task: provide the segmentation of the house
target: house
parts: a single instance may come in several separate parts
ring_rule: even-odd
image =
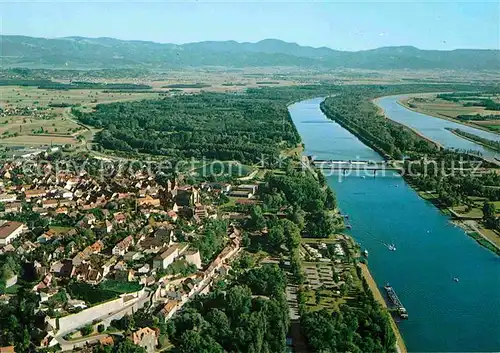
[[[243,190],[232,190],[229,195],[233,197],[244,198],[250,199],[253,195],[253,193],[249,191]]]
[[[104,249],[104,245],[102,241],[98,240],[93,244],[87,247],[82,251],[77,254],[72,260],[72,262],[73,266],[77,266],[81,264],[85,260],[93,254],[99,253]]]
[[[47,200],[43,201],[42,208],[47,209],[56,209],[58,205],[58,201],[53,199],[49,199],[51,200]]]
[[[9,244],[5,246],[0,248],[0,254],[2,254],[2,255],[6,253],[15,251],[16,249],[11,245],[13,244]]]
[[[22,204],[19,202],[13,202],[5,205],[4,204],[5,211],[3,212],[8,213],[16,213],[22,210]]]
[[[6,203],[15,202],[17,198],[16,194],[0,194],[0,202],[2,203]]]
[[[129,251],[123,255],[123,259],[128,262],[129,261],[135,261],[140,259],[144,257],[140,252],[134,251]]]
[[[26,254],[31,252],[40,246],[40,244],[36,244],[28,240],[24,242],[16,249],[16,252],[21,255]]]
[[[72,199],[73,197],[73,193],[69,191],[66,191],[62,193],[61,196],[64,199]]]
[[[169,210],[167,214],[169,218],[170,217],[174,222],[178,219],[178,215],[177,215],[176,211],[172,210]]]
[[[8,288],[16,284],[18,280],[18,276],[14,274],[13,275],[6,279],[5,284],[5,288]]]
[[[198,250],[189,250],[191,251],[187,251],[184,255],[186,262],[193,264],[199,269],[201,269],[202,265],[201,258],[200,254]]]
[[[252,194],[255,194],[258,188],[258,185],[254,184],[242,184],[244,185],[239,185],[237,186],[237,190],[246,191]]]
[[[102,346],[112,346],[114,345],[114,341],[112,337],[112,336],[109,335],[99,339],[99,344]]]
[[[118,224],[122,224],[126,221],[126,217],[125,214],[121,213],[115,213],[113,217],[114,221]]]
[[[37,242],[41,244],[46,244],[51,242],[55,240],[56,238],[56,233],[53,231],[49,230],[45,232],[37,238]]]
[[[143,198],[136,199],[139,206],[151,206],[156,207],[160,206],[160,199],[154,198],[148,195],[147,195]]]
[[[147,254],[157,253],[161,251],[163,249],[169,244],[166,240],[159,238],[148,237],[141,241],[138,245],[143,252]]]
[[[134,242],[134,238],[130,235],[123,239],[113,247],[112,252],[113,255],[119,256],[123,256],[127,252],[129,248]]]
[[[224,193],[229,193],[231,190],[231,184],[218,182],[214,182],[212,183],[208,183],[207,186],[208,186],[212,189],[217,190],[219,190]]]
[[[207,218],[208,216],[208,212],[206,206],[200,205],[202,204],[197,204],[195,207],[193,214],[202,220]]]
[[[113,231],[113,226],[111,222],[108,220],[106,220],[105,223],[105,228],[107,233],[111,233],[112,229]]]
[[[37,292],[41,290],[45,289],[49,287],[52,281],[52,274],[48,273],[50,274],[45,275],[41,282],[40,282],[36,285],[33,287],[33,291]]]
[[[177,245],[173,245],[157,256],[153,259],[153,268],[156,269],[166,269],[179,255],[179,248]]]
[[[100,283],[104,278],[103,274],[103,270],[98,268],[93,268],[90,263],[83,263],[74,270],[74,275],[78,281],[84,281],[90,284],[94,285]]]
[[[0,347],[0,353],[15,353],[15,347],[13,346],[3,346],[5,347]]]
[[[0,245],[7,245],[19,236],[25,229],[25,225],[19,222],[11,221],[0,221]]]
[[[65,207],[60,207],[55,210],[56,214],[68,214],[68,209]]]
[[[158,343],[157,335],[157,331],[154,330],[148,327],[144,327],[132,333],[129,337],[133,343],[145,349],[149,353],[153,353]]]
[[[26,201],[31,201],[31,199],[36,198],[38,198],[46,196],[47,192],[43,189],[33,189],[31,190],[25,190],[24,193]]]
[[[258,201],[254,199],[250,199],[246,198],[248,199],[237,199],[235,202],[236,204],[241,205],[250,205],[257,204],[258,202]]]
[[[177,300],[169,300],[163,307],[160,311],[159,313],[164,319],[165,320],[169,320],[175,313],[178,308],[178,304],[181,302]]]
[[[145,264],[143,265],[139,268],[138,268],[137,272],[141,274],[144,274],[149,272],[150,270],[150,266],[149,264]]]
[[[170,225],[165,226],[167,227],[163,227],[156,230],[154,234],[154,238],[166,241],[168,243],[173,239],[174,233],[174,227]]]

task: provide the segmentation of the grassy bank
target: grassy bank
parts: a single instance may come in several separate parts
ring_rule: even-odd
[[[495,151],[500,152],[500,145],[497,144],[496,141],[488,140],[472,134],[467,133],[459,129],[446,129],[451,132],[457,136],[475,143],[481,145],[486,148]]]
[[[476,124],[454,118],[453,116],[443,114],[437,111],[429,110],[417,106],[413,107],[409,105],[409,100],[419,96],[409,95],[408,96],[398,101],[397,103],[406,108],[415,112],[431,116],[437,118],[446,120],[466,126],[482,130],[488,132],[496,133],[499,134],[497,130],[486,127],[480,124]],[[464,107],[457,107],[457,113],[468,114],[478,114],[478,111],[470,111],[466,110],[462,111],[459,110]]]
[[[367,282],[370,289],[376,301],[380,303],[382,306],[388,310],[388,306],[379,289],[368,268],[364,263],[359,263],[363,276]],[[389,315],[392,328],[396,336],[396,342],[398,353],[406,353],[408,352],[402,336],[392,316],[393,315]]]

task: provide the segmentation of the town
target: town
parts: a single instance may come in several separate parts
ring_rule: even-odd
[[[133,175],[101,181],[87,173],[56,172],[46,168],[43,176],[33,178],[22,173],[22,165],[27,159],[6,162],[1,170],[0,255],[8,259],[2,269],[2,288],[6,291],[0,298],[5,303],[16,293],[21,265],[24,273],[30,273],[33,279],[40,279],[31,290],[39,296],[39,310],[45,314],[45,326],[38,343],[38,347],[52,347],[57,345],[64,350],[72,350],[93,343],[106,342],[107,334],[91,334],[107,330],[113,322],[142,308],[146,308],[166,320],[172,317],[194,295],[207,292],[216,279],[228,273],[232,261],[241,249],[242,234],[239,228],[243,213],[220,213],[215,205],[221,197],[233,196],[236,203],[246,204],[255,202],[253,198],[258,189],[258,184],[232,184],[221,182],[203,182],[196,185],[183,185],[179,180],[169,179],[161,184],[153,177],[139,171]],[[134,334],[134,343],[157,342],[158,332],[144,328]],[[218,246],[212,248],[208,242],[215,241],[204,234],[210,228],[216,229]],[[79,330],[86,327],[90,332],[84,337]],[[37,156],[33,163],[42,163],[43,157]],[[154,351],[157,344],[153,344],[147,352]]]

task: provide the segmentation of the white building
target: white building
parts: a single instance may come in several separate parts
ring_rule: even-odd
[[[199,251],[195,250],[191,250],[193,251],[188,251],[184,254],[186,262],[193,264],[199,269],[203,268],[202,267],[201,257]]]
[[[153,268],[156,269],[166,269],[179,255],[179,249],[177,245],[173,245],[159,255],[154,258],[153,261]]]
[[[6,245],[10,243],[15,239],[23,232],[25,227],[22,223],[18,222],[10,221],[0,221],[0,245]]]
[[[17,198],[16,195],[17,194],[0,194],[0,202],[4,203],[15,202]]]

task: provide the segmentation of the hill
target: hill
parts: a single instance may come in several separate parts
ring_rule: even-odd
[[[450,51],[424,50],[409,46],[389,47],[354,52],[338,51],[326,47],[316,48],[304,46],[275,39],[267,39],[254,43],[230,41],[210,41],[178,45],[174,44],[166,44],[144,41],[122,40],[110,38],[96,38],[70,37],[53,39],[0,35],[0,56],[3,67],[24,67],[119,68],[136,67],[154,68],[214,66],[235,67],[258,67],[273,66],[315,68],[410,69],[490,70],[500,70],[500,50],[459,49]]]

